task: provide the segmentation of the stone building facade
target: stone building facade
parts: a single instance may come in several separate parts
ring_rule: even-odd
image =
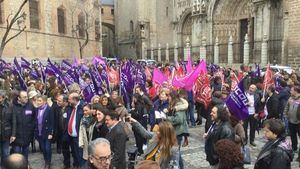
[[[119,0],[115,2],[116,20],[116,34],[118,45],[118,51],[120,56],[130,56],[138,58],[148,58],[152,57],[158,60],[165,61],[172,61],[176,58],[181,59],[186,59],[186,53],[190,52],[194,59],[205,59],[210,62],[237,64],[244,63],[248,64],[257,63],[261,63],[288,64],[294,66],[300,65],[299,46],[300,40],[299,36],[300,24],[300,1],[298,0],[163,0],[154,0],[150,1],[144,0]]]
[[[115,38],[115,26],[114,19],[115,21],[114,14],[115,16],[114,4],[114,0],[102,0],[101,3],[101,10],[102,26],[102,30],[103,48],[103,56],[108,57],[114,57],[116,54],[116,48],[115,43],[116,45]]]
[[[84,58],[89,58],[95,55],[102,55],[101,22],[100,2],[96,0],[29,0],[22,10],[26,13],[26,19],[24,23],[26,27],[25,31],[7,44],[2,57],[9,60],[16,56],[24,56],[29,59],[39,58],[45,60],[49,58],[56,60],[67,58],[79,57],[79,49],[78,38],[83,43],[87,37],[85,31],[87,29],[89,41],[83,52]],[[4,22],[0,22],[0,37],[2,37],[6,29],[6,19],[10,13],[15,13],[23,0],[10,0],[1,2],[1,20]],[[18,30],[18,25],[15,24],[10,34],[10,36],[14,35]]]

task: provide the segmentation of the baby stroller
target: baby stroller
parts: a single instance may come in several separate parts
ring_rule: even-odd
[[[134,146],[132,147],[131,147],[127,150],[128,160],[128,169],[134,169],[135,164],[136,166],[138,154],[138,149]]]

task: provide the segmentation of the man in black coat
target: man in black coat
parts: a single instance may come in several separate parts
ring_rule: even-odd
[[[121,124],[119,123],[119,119],[118,115],[115,111],[111,111],[106,115],[105,122],[106,124],[109,129],[109,133],[108,133],[106,138],[109,140],[111,146],[111,150],[113,153],[114,154],[111,162],[111,166],[116,168],[117,169],[126,169],[126,154],[125,156],[126,144],[127,136],[125,131]]]
[[[29,145],[33,138],[36,125],[36,108],[29,102],[28,101],[28,96],[26,91],[20,91],[19,95],[17,99],[13,101],[12,111],[13,113],[13,118],[16,118],[16,128],[13,128],[12,133],[12,138],[15,137],[15,141],[14,139],[11,140],[13,144],[13,152],[23,154],[28,161],[28,159]]]
[[[8,109],[10,108],[6,98],[6,93],[4,90],[0,90],[0,138],[1,160],[0,164],[2,164],[5,158],[9,156],[9,146],[12,133],[12,128],[14,127],[15,129],[16,121],[16,120],[12,118],[12,112]]]
[[[267,115],[267,119],[269,119],[274,118],[279,119],[279,100],[278,95],[275,91],[275,87],[274,86],[270,86],[267,90],[268,98],[266,100]]]
[[[211,118],[213,122],[207,133],[204,134],[205,143],[205,147],[206,159],[210,164],[211,166],[215,167],[219,163],[219,159],[218,156],[215,151],[215,145],[218,140],[225,139],[229,139],[233,140],[235,136],[235,135],[231,126],[228,121],[229,121],[229,117],[228,113],[224,107],[219,105],[214,107],[213,108],[211,112]]]

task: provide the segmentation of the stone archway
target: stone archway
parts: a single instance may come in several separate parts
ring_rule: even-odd
[[[103,49],[103,56],[108,57],[112,57],[116,56],[116,52],[115,33],[115,26],[109,23],[103,22],[102,23],[102,31]]]
[[[220,58],[221,61],[226,61],[227,53],[227,45],[230,34],[233,38],[234,61],[234,63],[243,63],[243,45],[246,33],[248,34],[249,40],[253,42],[254,40],[254,20],[253,18],[250,4],[248,0],[228,0],[224,1],[218,0],[214,0],[209,7],[209,13],[208,15],[212,22],[212,39],[216,39],[218,36],[219,43],[225,45],[220,45],[220,56],[224,58]]]
[[[193,25],[191,13],[187,15],[186,16],[182,23],[181,36],[181,42],[182,52],[183,50],[186,45],[186,42],[188,38],[191,45],[192,37],[192,23]]]

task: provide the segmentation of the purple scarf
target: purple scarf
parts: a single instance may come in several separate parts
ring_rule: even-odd
[[[45,104],[41,106],[38,108],[37,122],[38,120],[38,135],[40,136],[42,135],[41,131],[42,132],[43,123],[42,125],[43,121],[44,113],[47,107],[47,104]]]

